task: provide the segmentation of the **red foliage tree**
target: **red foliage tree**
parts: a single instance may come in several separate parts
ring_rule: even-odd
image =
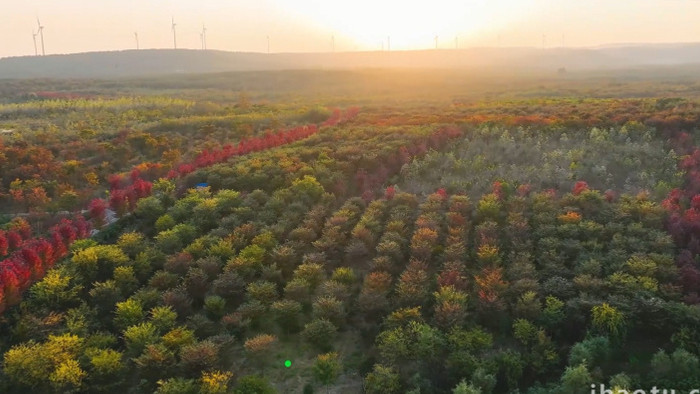
[[[437,279],[437,283],[439,287],[443,287],[452,286],[456,289],[462,291],[466,290],[467,283],[466,278],[458,269],[454,268],[449,268],[451,269],[444,270],[440,273]]]
[[[480,300],[487,303],[494,303],[499,300],[500,293],[504,290],[506,284],[502,279],[502,268],[484,268],[481,273],[482,274],[474,277],[477,287]]]
[[[119,174],[113,174],[108,177],[108,182],[110,186],[110,190],[113,190],[118,189],[122,187],[124,182],[123,177]]]
[[[18,248],[22,245],[23,241],[21,235],[15,231],[11,231],[7,233],[7,239],[10,250],[13,250]]]
[[[111,208],[115,211],[117,216],[120,217],[126,213],[127,209],[127,203],[126,192],[122,189],[115,189],[111,191],[110,196],[109,204]]]
[[[35,244],[30,246],[32,247],[24,248],[19,252],[22,258],[31,271],[31,279],[34,281],[41,279],[44,275],[45,271],[44,265],[35,248],[34,249]]]
[[[574,195],[578,195],[585,191],[589,190],[588,184],[584,181],[577,181],[574,186],[572,192]]]
[[[91,201],[89,205],[88,210],[90,216],[93,220],[95,224],[95,227],[100,228],[105,224],[105,215],[107,207],[106,201],[102,199],[96,198]]]
[[[525,197],[529,195],[532,189],[532,186],[529,184],[523,184],[518,187],[517,192],[520,197]]]
[[[494,181],[492,185],[492,193],[496,195],[499,200],[503,200],[505,196],[504,194],[503,185],[500,181]]]
[[[395,194],[395,188],[394,186],[390,186],[386,188],[384,196],[386,200],[391,200],[394,198]]]
[[[64,240],[58,232],[53,232],[51,236],[51,246],[53,250],[53,261],[56,261],[66,255],[68,250],[66,244]]]
[[[5,231],[0,230],[0,256],[3,256],[7,255],[9,248],[9,242]]]
[[[10,267],[0,266],[0,283],[2,286],[3,291],[6,305],[13,305],[19,302],[21,289],[20,286],[20,282],[15,272],[14,267]]]

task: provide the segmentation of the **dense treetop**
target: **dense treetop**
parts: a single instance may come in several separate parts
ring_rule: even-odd
[[[0,105],[0,127],[17,130],[1,136],[2,206],[8,216],[0,227],[0,348],[0,392],[306,393],[315,391],[386,393],[589,393],[592,383],[628,389],[657,385],[683,389],[699,387],[700,270],[696,259],[700,251],[700,150],[695,149],[698,103],[683,99],[594,99],[546,98],[421,105],[409,103],[334,108],[296,102],[259,102],[245,95],[209,101],[190,91],[179,94],[94,96],[26,96]]]

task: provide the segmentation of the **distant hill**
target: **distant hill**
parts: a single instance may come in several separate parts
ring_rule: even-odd
[[[508,72],[567,69],[572,70],[616,69],[649,66],[700,64],[700,44],[631,45],[613,46],[593,48],[556,48],[546,49],[524,48],[474,48],[470,49],[374,52],[312,53],[287,53],[271,54],[177,49],[145,50],[132,50],[108,52],[96,52],[62,55],[14,57],[0,59],[0,79],[33,78],[93,78],[136,77],[160,74],[197,73],[297,69],[345,69],[368,68],[486,68]]]

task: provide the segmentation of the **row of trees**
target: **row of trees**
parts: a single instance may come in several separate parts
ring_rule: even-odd
[[[119,174],[114,174],[109,177],[110,188],[110,196],[108,202],[102,199],[93,199],[88,206],[87,212],[95,227],[99,229],[106,223],[107,207],[111,208],[117,216],[121,217],[127,213],[136,210],[138,201],[150,196],[153,188],[153,183],[145,180],[141,176],[153,178],[159,175],[163,172],[161,165],[139,165],[132,169],[128,178]],[[221,162],[234,155],[242,155],[254,151],[270,148],[305,138],[317,132],[317,126],[312,125],[292,129],[275,134],[269,134],[264,137],[241,142],[236,150],[225,147],[220,151],[229,153],[214,155],[219,158],[213,161],[202,160],[203,155],[209,155],[206,151],[199,155],[195,161],[196,167],[202,167]],[[11,287],[12,295],[10,305],[17,303],[19,299],[19,293],[28,287],[31,282],[41,278],[45,270],[36,269],[34,274],[22,281],[21,286],[16,286],[14,280],[10,283],[6,284],[4,280],[0,282],[4,287]],[[357,114],[357,108],[351,108],[345,112],[335,111],[329,119],[325,121],[324,125],[333,126],[342,121],[347,121]],[[18,231],[10,231],[6,238],[4,233],[0,233],[0,248],[4,239],[7,245],[5,249],[10,248],[17,249],[20,244]],[[0,271],[16,271],[16,267],[31,264],[26,264],[14,257],[9,257]],[[174,190],[174,185],[166,180],[161,180],[156,184],[156,189],[166,196]],[[32,247],[41,247],[44,254],[51,255],[51,252],[44,251],[47,245],[40,237],[27,243]],[[142,204],[142,211],[159,208],[149,206],[147,201]],[[80,238],[87,237],[88,231],[80,231]],[[50,262],[42,263],[52,265],[56,258],[49,258]],[[63,251],[58,257],[63,257],[65,253],[65,247],[61,247]],[[12,280],[7,273],[7,281]],[[23,270],[21,277],[25,276]],[[15,276],[20,274],[15,272]],[[28,233],[25,239],[29,237]]]
[[[280,128],[286,124],[330,124],[355,115],[357,108],[337,112],[323,109],[293,108],[268,104],[242,107],[225,107],[202,100],[136,96],[128,97],[76,99],[68,97],[27,101],[0,105],[0,119],[4,128],[13,132],[2,136],[0,143],[0,200],[6,208],[3,213],[72,211],[87,204],[92,197],[102,190],[112,174],[128,171],[134,167],[160,166],[166,170],[181,162],[194,162],[197,155],[202,159],[213,150],[233,140],[247,140],[245,150],[258,149],[260,144],[272,146],[280,143],[279,137],[266,131]]]

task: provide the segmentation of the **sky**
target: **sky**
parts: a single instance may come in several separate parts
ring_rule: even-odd
[[[700,0],[338,0],[0,0],[0,57],[34,55],[33,34],[37,32],[37,17],[42,21],[46,54],[135,49],[137,32],[140,48],[174,48],[171,17],[174,22],[178,48],[201,49],[201,28],[206,25],[208,49],[232,51],[263,52],[271,52],[311,52],[425,49],[436,48],[465,48],[478,46],[585,47],[622,43],[700,42]],[[37,35],[37,48],[41,54],[41,37]]]

